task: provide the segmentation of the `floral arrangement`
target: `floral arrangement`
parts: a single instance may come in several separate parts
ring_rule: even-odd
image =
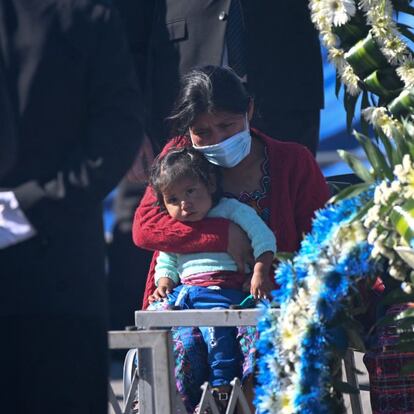
[[[391,293],[403,301],[414,301],[414,161],[414,154],[407,149],[414,144],[414,124],[404,121],[404,134],[399,135],[394,131],[396,139],[392,143],[384,134],[381,141],[387,144],[388,153],[383,156],[378,145],[362,135],[356,133],[372,165],[371,170],[367,170],[352,154],[341,152],[363,183],[348,187],[333,198],[326,208],[317,213],[310,233],[304,238],[299,251],[292,261],[286,261],[280,265],[276,273],[276,279],[281,287],[275,292],[272,307],[280,306],[279,316],[267,308],[259,325],[260,338],[258,343],[259,361],[258,386],[256,390],[256,403],[259,413],[333,413],[341,402],[337,391],[348,391],[344,384],[334,379],[335,361],[343,355],[347,347],[364,348],[363,340],[359,337],[358,326],[353,318],[359,283],[371,284],[377,276],[394,278],[401,282],[401,289]],[[400,325],[414,316],[412,309],[396,316]],[[414,348],[413,337],[405,336],[405,343]]]
[[[313,413],[327,413],[334,412],[340,401],[332,384],[330,367],[334,363],[336,352],[344,352],[356,337],[354,332],[349,331],[349,321],[343,312],[346,299],[351,291],[355,290],[357,281],[361,278],[375,275],[376,266],[374,262],[369,260],[373,248],[366,242],[367,232],[360,221],[353,221],[361,205],[372,197],[372,190],[361,195],[329,206],[317,214],[311,233],[305,237],[299,253],[292,262],[285,262],[279,267],[276,278],[281,288],[274,292],[276,302],[280,303],[280,315],[277,319],[274,312],[267,312],[259,324],[260,338],[258,343],[259,359],[259,370],[258,381],[261,386],[256,389],[256,406],[259,413],[273,413],[288,414],[300,412]]]
[[[320,33],[323,44],[327,48],[329,60],[336,66],[338,79],[345,87],[345,105],[351,121],[358,95],[363,94],[361,105],[365,120],[378,128],[384,128],[389,137],[390,126],[399,127],[398,118],[410,112],[414,105],[414,63],[413,54],[404,39],[414,40],[414,36],[407,26],[395,21],[396,12],[414,15],[414,8],[410,6],[410,0],[310,0],[309,5],[313,22]],[[376,106],[370,105],[368,93],[376,95],[379,99]]]
[[[337,377],[338,366],[337,362],[349,346],[364,347],[354,315],[356,301],[360,301],[358,286],[372,284],[378,275],[384,280],[388,278],[398,281],[398,287],[385,298],[396,303],[414,302],[414,57],[402,36],[413,40],[413,35],[406,26],[397,23],[394,19],[396,11],[414,14],[409,0],[309,0],[311,15],[338,73],[338,79],[345,87],[345,106],[351,119],[358,95],[362,95],[363,117],[371,123],[376,139],[354,132],[366,154],[371,168],[366,168],[355,156],[344,151],[338,151],[362,182],[348,187],[332,198],[327,206],[316,214],[311,233],[306,236],[297,255],[292,259],[283,261],[275,275],[281,289],[274,292],[274,301],[266,308],[259,323],[258,362],[258,383],[255,402],[259,413],[293,414],[298,413],[330,413],[342,410],[340,393],[350,391]],[[384,322],[407,328],[399,330],[405,349],[414,350],[413,320],[414,309],[410,308]],[[278,305],[281,312],[275,313],[272,309]]]

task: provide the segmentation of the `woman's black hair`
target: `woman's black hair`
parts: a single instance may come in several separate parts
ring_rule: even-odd
[[[201,114],[223,111],[240,114],[246,113],[250,102],[251,98],[237,74],[232,69],[216,66],[209,65],[198,68],[192,70],[182,77],[180,91],[171,115],[168,119],[172,126],[173,134],[183,135],[187,133],[189,127],[193,124],[196,117]]]
[[[164,155],[159,155],[155,160],[151,169],[149,180],[149,184],[153,189],[157,198],[158,204],[161,208],[165,208],[163,198],[163,192],[172,184],[177,180],[184,178],[194,178],[201,181],[205,185],[209,187],[214,184],[215,190],[212,196],[213,206],[217,203],[221,196],[220,170],[218,166],[212,164],[205,158],[203,154],[190,147],[184,147],[182,148],[172,148]]]

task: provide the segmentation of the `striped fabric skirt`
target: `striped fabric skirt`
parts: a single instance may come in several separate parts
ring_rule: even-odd
[[[401,369],[409,364],[414,364],[414,352],[400,352],[396,347],[398,340],[398,334],[395,326],[388,326],[378,330],[377,339],[374,346],[364,355],[364,362],[368,370],[370,383],[370,394],[372,410],[373,414],[414,414],[414,373],[407,375],[401,375]],[[394,305],[389,308],[385,315],[395,315],[413,305],[404,305]]]

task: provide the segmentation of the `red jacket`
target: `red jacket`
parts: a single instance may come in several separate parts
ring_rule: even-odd
[[[252,134],[263,140],[268,150],[270,179],[271,177],[270,210],[271,214],[269,224],[276,236],[278,251],[285,252],[292,252],[297,250],[304,233],[309,231],[315,210],[323,207],[329,196],[327,184],[314,158],[306,148],[296,143],[281,142],[268,137],[259,131],[252,129]],[[156,198],[151,189],[147,188],[144,196],[136,211],[133,226],[133,240],[137,246],[150,250],[172,252],[181,254],[201,251],[210,252],[227,252],[229,222],[225,219],[217,218],[208,218],[192,223],[186,223],[175,221],[165,212],[155,205]],[[155,252],[148,275],[143,305],[144,310],[148,305],[148,296],[155,290],[154,279],[154,269],[157,252]],[[175,137],[164,148],[163,153],[173,146],[180,146],[189,145],[187,137]]]

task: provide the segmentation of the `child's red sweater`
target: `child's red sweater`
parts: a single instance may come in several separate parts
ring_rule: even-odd
[[[304,233],[309,232],[314,212],[325,204],[329,195],[327,184],[312,154],[304,147],[298,144],[282,142],[268,137],[259,131],[252,129],[252,134],[262,140],[267,147],[269,160],[269,172],[271,181],[270,198],[270,215],[269,226],[275,233],[278,251],[285,252],[292,252],[297,250]],[[186,223],[175,221],[165,212],[155,205],[157,199],[151,189],[147,188],[144,196],[136,211],[133,226],[133,239],[136,245],[142,248],[155,251],[159,250],[181,254],[195,252],[227,252],[229,222],[225,219],[217,218],[206,218],[201,221],[192,223]],[[148,275],[143,305],[144,310],[148,305],[148,296],[155,290],[154,279],[154,269],[157,252],[155,252]],[[180,146],[189,145],[187,137],[175,137],[164,148],[163,153],[173,146]]]

